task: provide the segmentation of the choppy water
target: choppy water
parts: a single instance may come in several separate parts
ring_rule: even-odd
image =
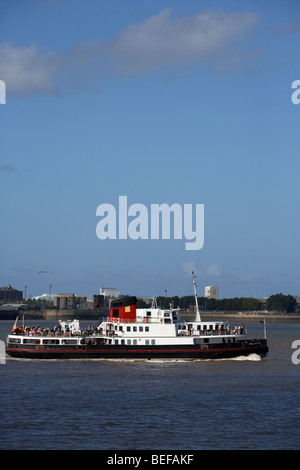
[[[267,331],[270,350],[268,357],[262,360],[257,356],[232,360],[172,361],[53,360],[49,361],[6,359],[6,364],[0,364],[1,430],[0,449],[39,449],[43,450],[76,449],[80,450],[141,449],[155,450],[164,449],[176,450],[261,449],[298,449],[300,445],[300,365],[293,364],[291,358],[293,351],[291,347],[294,340],[300,340],[300,322],[292,321],[276,323],[267,319]],[[244,322],[254,337],[263,337],[263,328],[257,321]],[[0,339],[4,341],[6,333],[11,330],[12,322],[0,320]]]

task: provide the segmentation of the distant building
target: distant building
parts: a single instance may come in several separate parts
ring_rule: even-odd
[[[65,309],[73,309],[82,308],[86,306],[87,298],[87,296],[80,296],[73,294],[75,293],[70,294],[66,293],[68,294],[55,294],[54,297],[54,306],[57,307],[62,310]]]
[[[115,288],[101,287],[100,290],[100,295],[104,295],[104,297],[117,298],[121,297],[120,296],[120,291]]]
[[[13,288],[12,287],[9,283],[6,287],[0,287],[0,301],[18,302],[23,300],[23,291],[20,291]]]
[[[219,299],[219,288],[216,286],[206,286],[205,289],[205,298],[214,299]]]
[[[67,293],[65,294],[43,294],[39,296],[33,297],[32,298],[39,302],[43,303],[43,301],[48,301],[53,302],[54,307],[61,309],[69,309],[86,308],[87,296],[79,296],[72,293]]]
[[[104,295],[94,295],[93,297],[94,301],[93,304],[93,308],[99,308],[104,307],[104,302],[105,298]]]

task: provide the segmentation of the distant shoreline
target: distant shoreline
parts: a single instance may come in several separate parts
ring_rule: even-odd
[[[88,309],[66,310],[47,309],[39,311],[27,311],[7,310],[0,311],[0,320],[14,320],[18,315],[20,320],[23,316],[29,320],[51,320],[53,321],[69,319],[89,320],[93,321],[100,320],[104,317],[109,316],[109,310],[105,308],[101,309]],[[281,313],[273,313],[271,314],[264,311],[261,312],[257,311],[245,312],[231,311],[209,312],[200,312],[201,320],[217,319],[224,320],[232,318],[237,319],[258,319],[256,320],[266,319],[274,321],[277,320],[300,320],[300,313],[289,314]],[[181,317],[183,320],[192,321],[195,317],[194,313],[181,311]]]

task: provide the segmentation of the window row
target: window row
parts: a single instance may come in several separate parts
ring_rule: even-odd
[[[58,345],[60,344],[77,345],[77,339],[61,339],[61,344],[59,339],[46,339],[28,338],[23,338],[23,344],[36,344],[34,345],[43,344],[43,345],[50,344],[54,344]],[[21,343],[21,338],[9,338],[9,343]]]
[[[129,332],[138,332],[136,331],[143,332],[149,332],[149,326],[138,326],[140,327],[134,326],[126,326],[126,331]],[[115,331],[123,331],[123,326],[121,325],[116,325],[115,327]]]
[[[114,342],[117,346],[118,344],[123,345],[137,345],[137,339],[126,339],[128,340],[120,339],[122,340],[115,339],[115,342]],[[153,339],[150,340],[146,339],[143,344],[148,345],[155,345],[155,340]],[[141,344],[141,342],[138,343]]]
[[[203,324],[205,325],[197,325],[197,330],[222,330],[224,329],[224,325],[223,324],[219,325],[218,324],[212,325],[207,325]],[[191,324],[179,324],[178,327],[179,330],[193,329],[193,325]]]

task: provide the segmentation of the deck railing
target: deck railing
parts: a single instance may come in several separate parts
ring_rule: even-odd
[[[99,329],[99,324],[94,327],[72,332],[59,330],[55,331],[47,329],[26,331],[26,328],[20,336],[48,337],[89,336],[97,335],[110,336],[123,336],[126,332],[119,329],[117,330],[114,328],[120,323],[133,323],[140,322],[139,328],[143,325],[151,323],[157,323],[161,324],[161,321],[166,320],[166,319],[139,316],[135,319],[121,318],[103,318],[102,320],[105,324],[103,328]],[[240,327],[219,329],[189,329],[187,323],[185,329],[177,329],[177,336],[225,336],[246,335],[247,331],[244,327]],[[131,331],[130,334],[141,333],[141,331]],[[18,332],[13,334],[18,335]]]
[[[244,328],[241,330],[234,329],[226,330],[187,330],[189,329],[183,330],[178,330],[176,336],[203,336],[207,337],[216,336],[227,336],[246,335],[248,331]],[[98,334],[109,337],[118,337],[130,335],[137,336],[141,333],[145,333],[140,331],[131,331],[129,332],[124,330],[104,329],[101,328],[99,331],[98,329],[90,334]]]

